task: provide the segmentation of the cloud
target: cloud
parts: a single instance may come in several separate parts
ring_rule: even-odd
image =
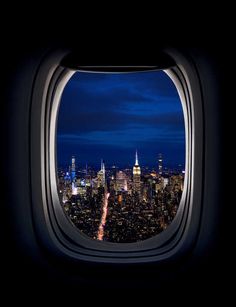
[[[92,112],[76,113],[75,112],[71,113],[71,116],[66,116],[64,115],[59,118],[58,125],[58,134],[73,134],[82,135],[86,133],[97,131],[101,132],[102,131],[121,131],[133,129],[140,129],[160,128],[170,130],[183,130],[184,126],[183,118],[183,114],[176,112],[169,113],[163,114],[151,115],[147,114],[130,114],[112,111],[108,113],[101,112],[98,110],[97,112],[93,111]]]
[[[180,101],[175,88],[168,76],[161,72],[153,73],[112,75],[96,74],[75,74],[68,83],[63,93],[58,118],[58,132],[57,136],[58,150],[58,156],[61,160],[75,152],[80,152],[81,158],[93,161],[102,156],[111,161],[117,159],[121,161],[129,155],[133,156],[134,148],[142,148],[142,152],[146,155],[146,160],[151,161],[158,151],[164,152],[174,159],[179,159],[184,150],[184,130],[183,113]]]
[[[73,75],[70,81],[70,84],[75,87],[81,89],[92,89],[99,92],[112,92],[116,90],[121,91],[128,88],[133,92],[137,90],[146,94],[152,94],[161,96],[166,97],[171,97],[176,96],[177,92],[174,85],[168,76],[164,72],[160,71],[155,71],[151,72],[130,73],[124,74],[101,74],[81,73],[77,73]]]
[[[122,109],[126,105],[132,102],[136,104],[142,103],[152,102],[156,104],[162,104],[168,99],[175,99],[178,95],[175,87],[167,75],[163,72],[151,72],[153,73],[112,75],[77,73],[71,78],[64,90],[62,98],[63,103],[61,106],[63,112],[75,110],[85,112],[89,107],[92,111],[93,108],[108,111],[115,108]]]

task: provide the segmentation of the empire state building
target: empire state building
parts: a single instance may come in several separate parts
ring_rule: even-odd
[[[138,161],[138,154],[136,149],[135,160],[135,165],[133,167],[133,189],[135,193],[136,191],[139,195],[141,191],[141,171]]]
[[[97,174],[98,183],[98,187],[105,187],[105,165],[103,160],[101,160],[101,169]]]

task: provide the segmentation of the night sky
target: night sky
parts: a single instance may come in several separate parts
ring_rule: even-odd
[[[72,155],[75,155],[77,167],[82,167],[86,165],[99,166],[102,158],[108,166],[114,164],[121,167],[134,165],[135,150],[138,150],[140,166],[156,166],[159,152],[163,154],[163,166],[174,167],[180,164],[184,165],[185,155],[185,144],[183,111],[177,91],[170,78],[162,71],[156,72],[149,72],[117,74],[86,73],[80,72],[75,73],[66,85],[62,95],[58,118],[57,143],[58,165],[64,166],[70,163]]]

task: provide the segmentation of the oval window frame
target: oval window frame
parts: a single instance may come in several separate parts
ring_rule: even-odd
[[[182,103],[185,124],[186,160],[184,189],[178,211],[175,218],[165,231],[149,239],[133,243],[110,243],[93,240],[82,233],[69,222],[61,206],[57,190],[56,159],[56,124],[60,98],[65,85],[73,73],[78,70],[87,71],[101,71],[105,69],[114,70],[114,66],[84,66],[72,67],[68,61],[72,52],[64,51],[51,52],[41,63],[36,76],[32,96],[31,115],[31,164],[32,210],[36,231],[44,247],[70,259],[100,262],[131,263],[137,263],[167,260],[182,254],[194,244],[197,234],[201,213],[201,207],[203,167],[203,141],[204,137],[203,116],[203,108],[200,84],[195,66],[190,60],[176,50],[165,50],[163,59],[170,59],[169,63],[163,61],[162,65],[145,66],[150,70],[163,68],[175,84]],[[135,66],[124,66],[123,69],[133,71],[141,68]]]

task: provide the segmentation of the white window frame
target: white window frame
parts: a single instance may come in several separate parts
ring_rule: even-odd
[[[35,78],[30,115],[31,129],[30,145],[31,153],[32,212],[35,228],[40,242],[47,250],[69,259],[108,263],[139,263],[168,261],[186,253],[194,246],[200,224],[203,189],[203,169],[204,165],[203,148],[204,135],[203,106],[200,83],[194,63],[176,50],[166,50],[165,54],[171,58],[176,64],[164,70],[173,81],[178,91],[183,108],[185,128],[185,174],[184,189],[178,211],[174,219],[167,229],[156,236],[143,241],[132,243],[113,243],[95,240],[91,239],[78,230],[69,220],[64,212],[59,199],[57,184],[56,137],[56,131],[57,119],[61,95],[67,82],[76,71],[88,71],[92,68],[80,67],[74,69],[66,67],[61,64],[70,51],[59,51],[53,52],[42,61]],[[156,66],[139,69],[155,69]],[[117,71],[116,67],[110,67],[111,71]],[[132,65],[127,69],[132,71]],[[104,68],[97,68],[99,72]]]

